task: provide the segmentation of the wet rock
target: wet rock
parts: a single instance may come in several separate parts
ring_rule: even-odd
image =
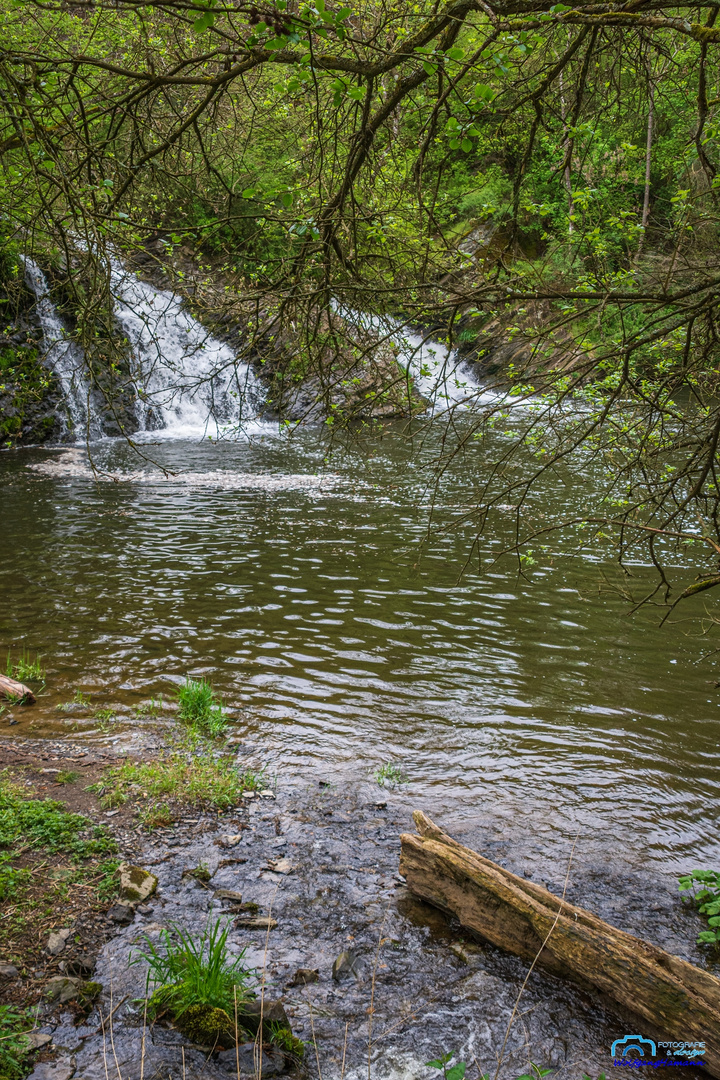
[[[263,1037],[268,1039],[279,1027],[291,1032],[290,1022],[281,1001],[270,1001],[266,999],[264,1001],[256,1000],[238,1004],[238,1023],[253,1035],[257,1035],[262,1017]]]
[[[333,963],[332,972],[332,979],[338,982],[347,976],[352,975],[360,982],[360,975],[357,957],[350,951],[343,951],[338,956]]]
[[[213,874],[207,866],[203,864],[196,867],[185,869],[182,873],[182,878],[191,877],[199,883],[205,886],[211,879]]]
[[[284,857],[273,863],[269,864],[274,872],[287,875],[293,872],[294,867],[288,858]]]
[[[278,925],[278,921],[268,916],[241,915],[234,922],[235,928],[258,929],[263,929],[267,930],[276,929]]]
[[[75,1072],[75,1064],[73,1060],[62,1059],[58,1061],[37,1063],[29,1079],[30,1080],[71,1080]]]
[[[93,973],[95,965],[94,957],[89,953],[85,952],[81,952],[68,959],[66,964],[65,970],[68,975],[84,978],[88,978]]]
[[[287,985],[291,987],[310,984],[319,981],[319,969],[298,968]]]
[[[117,903],[110,908],[107,913],[107,918],[118,925],[123,926],[131,924],[135,918],[135,911],[132,905]]]
[[[72,934],[72,930],[68,928],[50,934],[46,946],[46,951],[53,955],[59,955],[65,949],[68,937]]]
[[[242,893],[235,890],[219,888],[221,889],[216,889],[214,895],[216,899],[221,900],[229,901],[240,904],[242,903]]]
[[[0,979],[14,979],[19,977],[19,971],[13,964],[7,963],[0,963]]]
[[[45,987],[45,994],[50,1003],[58,1005],[66,1004],[71,1001],[77,1001],[83,1009],[89,1009],[93,1003],[102,991],[102,985],[96,982],[86,981],[70,976],[57,976],[48,981]]]
[[[147,900],[156,891],[158,880],[156,876],[140,867],[125,863],[121,863],[119,867],[120,881],[120,894],[123,899],[137,903],[141,903]]]
[[[45,993],[50,1002],[57,1004],[65,1004],[77,998],[79,993],[80,980],[76,978],[65,976],[57,976],[48,981],[45,987]]]
[[[241,832],[236,834],[222,834],[215,842],[216,845],[223,848],[230,848],[236,846],[242,838]]]
[[[50,1034],[37,1031],[33,1031],[26,1035],[27,1043],[31,1049],[36,1050],[43,1048],[53,1041],[53,1036]]]
[[[287,1062],[284,1054],[277,1048],[269,1046],[262,1046],[262,1062],[260,1062],[260,1051],[258,1046],[253,1042],[239,1044],[236,1048],[221,1052],[218,1056],[218,1063],[230,1073],[243,1075],[258,1076],[277,1076],[287,1071]]]

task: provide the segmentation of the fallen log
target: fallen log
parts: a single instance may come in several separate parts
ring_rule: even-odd
[[[31,704],[35,703],[36,699],[30,688],[23,684],[6,676],[0,675],[0,697],[9,698],[25,704]]]
[[[400,868],[412,893],[458,918],[461,924],[499,947],[532,962],[538,956],[538,964],[555,974],[594,988],[658,1032],[661,1041],[705,1042],[702,1060],[709,1074],[720,1078],[720,979],[637,937],[613,927],[591,913],[553,895],[544,888],[515,875],[452,839],[419,810],[413,816],[420,835],[402,834]],[[673,1057],[673,1050],[658,1050],[658,1057]]]

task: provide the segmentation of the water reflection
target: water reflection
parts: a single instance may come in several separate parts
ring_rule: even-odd
[[[122,738],[143,722],[132,718],[137,705],[161,694],[168,700],[185,673],[208,674],[238,718],[238,730],[285,773],[317,769],[337,782],[369,775],[382,760],[400,760],[411,779],[410,798],[441,810],[445,823],[468,836],[482,825],[486,836],[513,836],[519,860],[549,837],[564,849],[580,829],[584,847],[610,858],[621,846],[627,866],[687,866],[688,859],[707,865],[720,856],[706,810],[718,797],[718,695],[707,669],[690,663],[703,650],[669,627],[659,631],[648,616],[627,620],[621,599],[598,595],[598,565],[547,554],[524,580],[510,561],[457,581],[469,537],[456,533],[433,541],[420,558],[417,548],[425,533],[423,477],[408,468],[405,450],[385,444],[370,464],[340,454],[324,468],[324,448],[311,432],[299,438],[207,447],[168,443],[156,449],[170,476],[141,472],[128,482],[93,481],[82,459],[39,451],[17,452],[2,459],[4,487],[1,641],[43,652],[49,675],[47,695],[12,731],[21,734],[78,733],[85,737]],[[91,693],[96,707],[115,708],[123,725],[100,731],[90,715],[57,710],[79,688]],[[138,471],[138,465],[121,446],[101,449],[103,468]],[[494,541],[499,544],[509,523],[498,513]],[[547,490],[546,498],[572,500],[573,493]],[[47,462],[60,464],[44,474],[28,467]]]

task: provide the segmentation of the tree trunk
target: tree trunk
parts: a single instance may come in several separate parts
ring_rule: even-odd
[[[638,248],[638,256],[642,251],[644,244],[649,218],[650,196],[650,182],[654,115],[654,85],[651,80],[649,87],[649,94],[646,148],[644,197],[641,223],[643,230],[640,236]]]
[[[420,835],[403,834],[400,868],[412,893],[457,917],[461,924],[499,947],[542,966],[559,976],[567,977],[600,990],[605,997],[649,1025],[662,1041],[704,1042],[705,1048],[697,1061],[703,1063],[711,1076],[720,1077],[720,979],[638,938],[610,926],[596,916],[561,899],[541,887],[516,876],[450,838],[418,810],[413,816]],[[673,1054],[658,1047],[656,1060]]]
[[[21,700],[23,704],[31,704],[35,703],[36,699],[30,688],[19,682],[5,676],[0,675],[0,697],[11,698]]]

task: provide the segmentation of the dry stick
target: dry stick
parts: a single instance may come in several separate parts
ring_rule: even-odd
[[[317,1063],[319,1080],[322,1080],[322,1076],[320,1066],[318,1049],[314,1031],[314,1025],[311,1000],[308,997],[308,1001],[310,1016],[311,1031],[316,1057],[316,1061]]]
[[[113,1018],[115,1013],[127,998],[127,997],[119,1002],[115,1007],[112,1007],[112,983],[111,981],[110,991],[111,1001],[110,999],[111,1009],[108,1019],[110,1030],[111,1047],[118,1076],[118,1080],[123,1080],[114,1044],[114,1031]]]
[[[234,1001],[234,1019],[235,1027],[236,1049],[236,1068],[238,1080],[240,1080],[239,1057],[239,1032],[237,1006],[237,986],[236,983],[233,987]]]
[[[268,922],[263,960],[261,991],[261,1002],[260,1021],[256,1043],[259,1039],[259,1067],[257,1072],[258,1080],[262,1080],[263,1048],[264,999],[266,979],[266,968],[270,929],[272,908],[279,886],[277,884],[269,904],[268,909]]]
[[[499,1072],[503,1062],[506,1045],[518,1008],[520,1000],[530,977],[546,944],[555,928],[563,909],[575,847],[579,836],[579,830],[574,840],[569,858],[565,880],[558,910],[551,926],[528,970],[516,998],[512,1012],[509,1020],[493,1080],[498,1080]]]
[[[368,1027],[368,1080],[371,1080],[371,1058],[374,997],[376,979],[377,965],[379,957],[379,952],[383,942],[383,931],[387,916],[388,908],[386,908],[381,925],[378,943],[376,951],[371,984],[371,996]]]
[[[147,1020],[147,999],[146,997],[144,1006],[143,1025],[143,1032],[141,1042],[141,1057],[140,1080],[144,1080],[144,1072],[145,1052],[146,1042]]]
[[[341,1075],[340,1080],[343,1080],[344,1074],[346,1054],[347,1040],[349,1021],[347,1021],[345,1027],[342,1062],[341,1067]]]

